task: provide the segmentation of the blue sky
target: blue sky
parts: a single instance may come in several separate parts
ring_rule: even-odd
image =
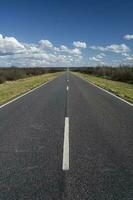
[[[22,66],[76,66],[107,65],[133,64],[133,0],[114,0],[110,1],[106,0],[64,0],[66,1],[60,0],[33,0],[0,0],[0,66],[9,66],[13,65]]]

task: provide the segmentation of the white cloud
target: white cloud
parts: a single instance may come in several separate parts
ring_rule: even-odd
[[[68,46],[62,45],[61,44],[60,49],[63,51],[68,51],[70,50],[66,47]]]
[[[87,46],[85,42],[75,41],[74,40],[73,45],[74,47],[79,48],[87,48]]]
[[[9,55],[13,54],[20,53],[24,52],[25,48],[24,45],[23,45],[13,37],[3,37],[1,33],[0,35],[0,55]]]
[[[91,46],[90,48],[94,50],[95,50],[105,51],[106,53],[106,51],[116,53],[126,53],[130,51],[129,47],[124,44],[119,44],[121,45],[115,44],[111,44],[113,45],[102,47],[104,46]]]
[[[91,61],[101,62],[101,59],[100,59],[96,57],[92,57],[88,59]]]
[[[97,54],[97,58],[102,59],[103,57],[104,56],[98,55]]]
[[[101,53],[96,56],[96,57],[100,59],[101,59],[106,56],[105,55],[104,53],[103,53]]]
[[[127,57],[130,55],[127,53],[122,53],[122,56]]]
[[[0,66],[9,66],[13,65],[20,66],[79,66],[84,64],[82,63],[86,63],[88,62],[87,58],[83,58],[82,49],[86,48],[87,46],[85,42],[75,41],[72,43],[73,47],[69,47],[65,45],[60,45],[59,47],[54,46],[52,42],[48,40],[43,39],[41,40],[37,43],[23,43],[19,41],[14,37],[3,37],[1,33],[0,36]],[[111,44],[113,45],[103,46],[91,46],[90,48],[92,49],[101,51],[100,53],[94,56],[89,58],[91,64],[94,63],[94,65],[101,64],[105,64],[104,56],[105,58],[105,52],[111,52],[116,53],[121,55],[115,55],[116,57],[123,56],[122,61],[124,62],[129,61],[129,62],[133,61],[133,55],[130,55],[131,51],[127,45],[123,44]],[[108,62],[113,62],[113,60]]]
[[[124,39],[128,40],[132,40],[133,38],[133,34],[128,34],[124,36]]]
[[[124,56],[124,59],[122,60],[127,61],[133,61],[133,55],[131,55],[127,53],[123,53],[122,56]]]
[[[73,49],[72,50],[72,54],[77,55],[81,55],[81,51],[77,48]]]
[[[55,47],[53,48],[55,52],[59,52],[61,50],[59,48]]]
[[[101,53],[97,55],[90,58],[89,59],[90,61],[103,62],[102,60],[105,56],[105,54],[103,53]]]
[[[1,33],[0,35],[0,39],[3,39],[3,35]]]
[[[66,46],[65,45],[61,45],[60,48],[61,51],[63,52],[67,52],[69,54],[73,54],[74,56],[78,56],[82,54],[80,50],[81,49],[76,48],[72,49],[70,49]]]
[[[77,48],[68,48],[67,46],[63,45],[59,47],[54,46],[49,40],[42,40],[37,43],[39,44],[29,43],[23,43],[18,41],[13,37],[3,37],[0,33],[0,66],[9,66],[13,65],[18,66],[66,66],[66,65],[70,66],[74,64],[74,65],[78,65],[81,61],[83,57],[82,58],[82,53],[81,49]]]
[[[45,47],[48,48],[52,48],[53,46],[53,44],[48,40],[40,40],[40,42],[39,42],[44,49]]]
[[[25,48],[25,52],[23,52],[27,54],[34,53],[38,53],[42,51],[39,47],[38,45],[32,44],[23,43],[23,44]],[[44,53],[44,50],[43,51]]]
[[[133,55],[128,55],[130,56],[127,56],[125,60],[129,61],[133,61]]]

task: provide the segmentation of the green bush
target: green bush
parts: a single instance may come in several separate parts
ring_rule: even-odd
[[[123,66],[119,66],[121,67],[91,67],[75,68],[71,68],[71,70],[76,71],[83,72],[81,73],[91,74],[96,76],[101,77],[112,80],[124,82],[131,83],[133,83],[133,67]]]
[[[5,78],[5,77],[0,75],[0,84],[4,83],[6,79]]]
[[[27,76],[25,72],[24,71],[20,69],[20,70],[13,69],[11,70],[10,71],[6,73],[6,80],[10,80],[9,81],[25,78]]]
[[[43,68],[39,67],[33,68],[20,68],[14,67],[11,67],[7,68],[0,68],[0,83],[2,83],[7,80],[7,81],[11,81],[24,78],[32,76],[41,75],[47,73],[63,71],[66,68]]]

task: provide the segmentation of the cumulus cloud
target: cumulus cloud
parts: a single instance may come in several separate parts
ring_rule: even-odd
[[[96,57],[92,57],[88,59],[91,61],[95,61],[98,62],[102,61],[98,58]]]
[[[32,44],[23,43],[23,44],[25,48],[25,52],[23,52],[27,54],[34,53],[32,54],[37,53],[38,53],[42,51],[39,47],[38,45]]]
[[[85,42],[75,41],[74,40],[73,45],[74,47],[79,48],[87,48],[87,46]]]
[[[101,53],[96,56],[96,57],[100,59],[103,59],[103,57],[107,56],[103,53]]]
[[[97,55],[90,58],[89,59],[90,61],[103,62],[102,60],[106,55],[103,53],[101,53]]]
[[[128,40],[132,40],[133,38],[133,34],[128,34],[124,36],[124,39]]]
[[[67,51],[65,52],[69,51],[68,47],[64,45],[61,45],[60,48],[62,51]]]
[[[41,46],[45,48],[45,47],[48,48],[52,48],[53,46],[53,44],[48,40],[40,40],[40,42],[39,42]]]
[[[73,49],[72,50],[72,54],[77,55],[81,55],[81,51],[77,48]]]
[[[133,61],[133,55],[129,55],[124,59],[128,61]]]
[[[20,66],[64,66],[68,65],[69,66],[74,64],[78,64],[82,59],[82,52],[80,48],[68,48],[67,46],[63,45],[59,47],[54,46],[49,40],[43,40],[45,39],[40,40],[37,44],[32,43],[25,43],[19,42],[16,38],[12,37],[3,37],[0,33],[0,65],[3,66],[9,66],[13,65]]]
[[[51,41],[44,39],[41,40],[37,43],[24,43],[19,41],[14,37],[4,36],[0,33],[0,66],[9,66],[13,65],[20,66],[53,66],[77,66],[82,65],[86,62],[85,57],[83,61],[83,55],[82,50],[86,48],[87,46],[85,42],[77,41],[73,42],[71,47],[65,46],[67,45],[54,46],[54,45]],[[121,55],[116,55],[117,57],[119,56],[123,56],[122,60],[126,61],[130,61],[129,62],[133,61],[133,55],[130,55],[131,51],[129,47],[124,44],[111,44],[113,45],[103,46],[92,46],[88,48],[101,51],[97,55],[89,58],[90,61],[93,61],[94,64],[105,64],[104,62],[105,52],[111,52],[116,53]],[[129,35],[125,37],[131,40],[132,36],[133,35]]]
[[[127,53],[122,53],[122,56],[127,57],[130,55]]]
[[[23,44],[22,44],[13,37],[3,37],[1,33],[0,36],[0,55],[10,55],[24,52],[25,50],[25,48]]]
[[[62,52],[66,52],[70,54],[72,54],[76,56],[82,55],[81,54],[81,53],[80,49],[76,48],[72,49],[70,49],[66,46],[65,45],[62,45],[61,44],[60,49]]]
[[[3,39],[3,35],[1,33],[0,35],[0,39]]]
[[[94,50],[99,50],[105,52],[103,51],[107,52],[105,51],[116,53],[126,53],[130,51],[130,49],[127,45],[123,44],[117,45],[119,44],[111,44],[113,45],[104,46],[106,47],[100,46],[91,46],[90,48]]]

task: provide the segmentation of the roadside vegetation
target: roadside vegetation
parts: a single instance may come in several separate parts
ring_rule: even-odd
[[[75,71],[80,72],[86,74],[93,75],[95,76],[104,78],[110,80],[124,82],[128,83],[133,84],[133,67],[123,66],[119,66],[121,67],[89,67],[75,68],[71,68],[71,70],[77,72]]]
[[[107,67],[103,66],[105,67],[89,67],[75,68],[71,68],[71,71],[76,72],[76,74],[94,83],[99,86],[112,92],[128,101],[132,102],[133,104],[133,67],[126,66],[114,67]]]
[[[15,67],[3,68],[1,66],[0,71],[0,84],[1,84],[7,81],[12,81],[16,80],[30,77],[44,74],[49,73],[59,72],[64,70],[64,68],[37,68],[39,67],[33,68],[19,68]]]
[[[57,77],[63,73],[63,72],[48,73],[41,75],[36,74],[36,76],[32,74],[31,76],[31,73],[32,69],[28,69],[28,70],[26,68],[26,72],[29,70],[30,76],[24,76],[29,78],[22,78],[22,76],[18,76],[17,77],[15,73],[15,76],[14,74],[15,80],[6,81],[4,83],[0,84],[0,105],[1,105],[18,96],[44,83]],[[21,75],[22,75],[20,71],[19,70],[17,71],[16,69],[17,73],[18,74],[19,71]],[[16,79],[18,79],[17,81]]]

